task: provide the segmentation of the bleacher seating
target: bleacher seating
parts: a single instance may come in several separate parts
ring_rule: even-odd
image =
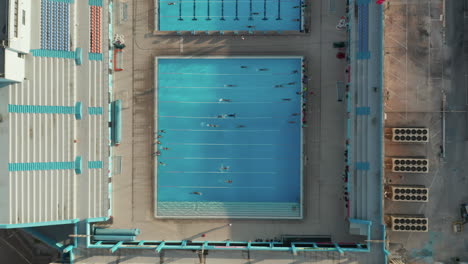
[[[70,51],[69,21],[69,15],[70,7],[68,3],[46,0],[41,0],[41,49],[48,50],[55,50]]]
[[[102,22],[101,18],[102,14],[102,7],[100,6],[90,6],[90,52],[93,53],[101,53],[101,30]]]

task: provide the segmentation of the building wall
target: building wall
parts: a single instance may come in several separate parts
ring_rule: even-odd
[[[9,89],[5,87],[0,88],[0,149],[0,175],[8,176],[8,166],[9,146],[8,142],[9,138],[9,122],[10,122],[7,109],[9,94]],[[0,208],[5,209],[9,209],[9,177],[0,177]],[[10,210],[1,210],[0,217],[0,224],[9,220]]]
[[[15,82],[20,82],[24,79],[25,73],[25,56],[18,56],[18,53],[14,51],[7,49],[5,51],[5,79]]]
[[[31,0],[9,0],[9,21],[8,25],[9,29],[9,34],[8,38],[9,42],[9,48],[19,51],[23,53],[28,53],[30,49],[31,29]],[[15,11],[16,7],[18,10],[17,16],[15,15]]]

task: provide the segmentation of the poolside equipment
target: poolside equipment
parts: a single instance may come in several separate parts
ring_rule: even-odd
[[[391,230],[395,232],[428,232],[428,218],[425,217],[421,215],[393,215],[389,218],[391,219],[390,226],[391,224]]]
[[[130,236],[136,236],[140,234],[140,229],[119,229],[101,228],[95,228],[95,235],[107,235]]]
[[[94,240],[107,241],[134,241],[136,238],[136,236],[129,236],[111,235],[94,235],[93,238]]]
[[[112,146],[116,146],[120,145],[121,141],[122,129],[121,110],[122,112],[122,101],[120,100],[116,100],[111,103],[111,144]]]

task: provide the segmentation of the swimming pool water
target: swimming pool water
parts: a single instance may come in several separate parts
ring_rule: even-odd
[[[155,144],[161,153],[157,160],[157,202],[208,202],[299,203],[301,198],[301,88],[302,58],[272,58],[182,59],[158,58],[157,63],[157,126],[160,144]]]
[[[301,0],[179,0],[159,0],[158,25],[160,31],[216,31],[220,30],[231,31],[256,31],[279,30],[290,30],[297,31],[301,30],[302,21]]]

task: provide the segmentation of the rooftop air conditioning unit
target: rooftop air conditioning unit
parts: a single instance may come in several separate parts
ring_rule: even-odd
[[[391,185],[389,189],[390,197],[392,201],[405,202],[428,202],[429,189],[424,186],[414,185]]]
[[[427,159],[415,158],[392,158],[391,167],[392,172],[403,173],[428,173],[429,169],[429,160]]]
[[[418,143],[425,143],[429,142],[429,129],[427,128],[392,128],[391,131],[391,138],[393,142]]]
[[[391,230],[397,232],[428,232],[428,219],[423,216],[417,215],[406,215],[402,216],[398,215],[392,215],[390,219],[391,219]]]

